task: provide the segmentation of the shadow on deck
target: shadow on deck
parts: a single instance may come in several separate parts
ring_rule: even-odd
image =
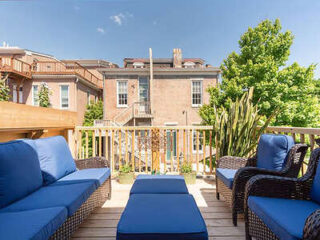
[[[245,235],[244,222],[241,215],[238,221],[238,226],[234,227],[232,223],[231,211],[227,205],[223,200],[218,201],[215,197],[215,185],[213,180],[207,180],[197,179],[197,184],[188,186],[189,191],[194,197],[207,225],[210,240],[230,240],[245,239]],[[88,239],[88,240],[103,239],[109,240],[116,239],[116,228],[122,212],[123,211],[129,197],[129,192],[132,185],[121,185],[114,181],[113,182],[112,199],[106,202],[102,208],[95,210],[93,214],[87,219],[73,235],[73,239],[77,239],[81,240]]]

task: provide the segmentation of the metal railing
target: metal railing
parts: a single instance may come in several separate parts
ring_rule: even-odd
[[[113,122],[117,123],[120,125],[124,125],[128,123],[131,119],[136,118],[151,117],[151,113],[150,102],[135,102],[133,103],[118,114],[113,118]]]

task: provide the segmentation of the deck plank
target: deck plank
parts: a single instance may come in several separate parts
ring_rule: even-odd
[[[197,179],[197,184],[192,186],[188,186],[189,191],[194,197],[206,223],[209,235],[209,240],[245,240],[245,232],[243,216],[239,215],[238,226],[234,227],[232,223],[231,211],[224,201],[220,201],[215,198],[215,185],[213,181]],[[130,185],[121,185],[114,181],[112,181],[113,186],[112,191],[112,199],[106,202],[103,207],[95,210],[73,235],[73,240],[99,240],[103,239],[108,240],[114,240],[116,236],[116,228],[122,212],[123,211],[129,197]]]

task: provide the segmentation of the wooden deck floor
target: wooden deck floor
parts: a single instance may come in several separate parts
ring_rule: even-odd
[[[189,191],[194,197],[206,222],[209,234],[209,240],[230,240],[245,239],[244,222],[241,216],[238,222],[238,227],[234,227],[232,223],[231,214],[230,210],[222,200],[218,201],[215,197],[215,183],[211,180],[207,180],[197,179],[196,185],[189,185],[188,187]],[[105,239],[107,240],[116,239],[116,227],[129,196],[129,191],[132,185],[121,185],[114,181],[112,183],[113,190],[112,195],[112,199],[106,202],[102,208],[96,210],[81,226],[73,235],[73,239],[84,240],[84,239],[97,240]]]

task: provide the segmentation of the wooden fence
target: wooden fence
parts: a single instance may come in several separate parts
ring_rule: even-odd
[[[110,160],[113,171],[117,171],[123,164],[129,164],[134,171],[149,173],[153,171],[168,172],[179,172],[183,164],[188,162],[192,164],[192,168],[199,174],[206,175],[211,175],[214,173],[215,159],[220,157],[216,155],[215,142],[213,138],[213,129],[209,126],[183,126],[179,127],[175,126],[170,127],[166,126],[152,127],[111,127],[76,127],[76,146],[75,155],[79,158],[85,158],[99,156],[103,156]],[[306,171],[310,153],[316,146],[316,139],[320,137],[320,129],[312,128],[271,127],[270,127],[265,132],[291,135],[297,143],[306,143],[309,147],[309,151],[302,167],[302,173]]]

